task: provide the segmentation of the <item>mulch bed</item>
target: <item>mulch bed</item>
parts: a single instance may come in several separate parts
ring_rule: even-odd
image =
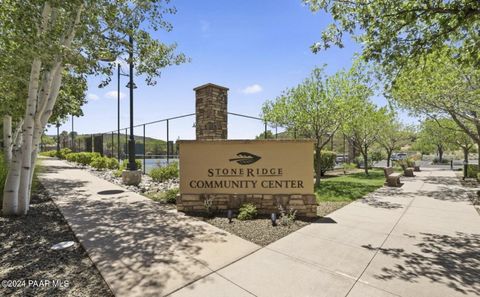
[[[32,197],[31,205],[28,215],[24,217],[0,217],[0,278],[3,282],[0,288],[0,296],[98,296],[107,297],[113,295],[84,249],[80,245],[63,217],[44,189],[39,184],[39,188]],[[51,250],[52,245],[64,241],[74,241],[75,245],[63,250]]]

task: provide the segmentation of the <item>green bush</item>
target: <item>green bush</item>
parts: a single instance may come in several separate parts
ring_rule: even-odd
[[[320,156],[321,176],[325,176],[323,175],[329,170],[333,170],[335,166],[336,162],[335,163],[336,157],[336,153],[331,151],[322,150]],[[316,169],[316,156],[314,156],[314,169]]]
[[[433,160],[433,164],[436,165],[440,165],[444,164],[442,165],[450,164],[450,160],[445,158],[442,159],[442,162],[439,161],[441,160],[437,157],[436,156]]]
[[[163,194],[162,200],[166,202],[167,203],[175,204],[176,203],[176,199],[177,195],[179,192],[179,188],[173,188],[168,190]]]
[[[468,164],[467,167],[467,177],[470,178],[477,178],[478,174],[480,173],[479,169],[478,164]]]
[[[159,167],[152,169],[149,173],[149,175],[154,181],[161,182],[175,178],[178,178],[179,174],[178,163],[174,162],[164,167]]]
[[[68,148],[64,148],[59,150],[58,154],[55,155],[60,159],[66,159],[66,156],[71,153],[72,153],[72,150]]]
[[[477,179],[480,183],[480,173],[477,173]]]
[[[77,163],[85,166],[86,165],[90,165],[95,158],[97,158],[101,157],[99,153],[95,152],[82,152],[78,153],[70,153],[66,155],[66,160],[68,161]]]
[[[118,168],[118,169],[115,173],[116,176],[119,177],[122,175],[122,171],[126,170],[128,162],[128,159],[125,160],[124,159]],[[138,170],[142,169],[142,161],[140,160],[135,160],[136,165]]]
[[[238,213],[237,219],[242,220],[250,220],[255,218],[257,214],[257,210],[256,206],[250,203],[246,203],[241,206],[239,210],[239,215]]]
[[[103,170],[107,168],[108,166],[108,158],[106,157],[96,157],[91,161],[90,166],[98,170]]]
[[[119,168],[119,163],[117,159],[115,158],[107,158],[107,168],[111,170],[114,170]]]
[[[348,171],[352,170],[357,168],[357,165],[354,163],[343,163],[342,166],[344,174],[347,174]]]
[[[52,157],[56,157],[57,155],[57,154],[56,150],[52,150],[48,151],[40,152],[40,155],[43,156]]]

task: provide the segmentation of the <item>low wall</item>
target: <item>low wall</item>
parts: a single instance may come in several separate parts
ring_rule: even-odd
[[[317,216],[317,204],[315,195],[307,194],[309,195],[290,195],[252,194],[181,194],[177,196],[177,210],[189,214],[206,214],[207,212],[205,201],[210,199],[212,203],[212,209],[220,213],[225,213],[229,208],[237,212],[243,203],[251,203],[256,206],[259,214],[264,214],[279,213],[280,205],[286,210],[295,209],[297,217],[304,217],[309,218]]]

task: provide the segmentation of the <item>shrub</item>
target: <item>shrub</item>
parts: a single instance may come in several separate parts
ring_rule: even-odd
[[[320,162],[321,170],[320,175],[322,176],[329,170],[333,170],[335,166],[336,162],[336,153],[331,151],[322,150],[320,154]],[[316,158],[314,155],[314,167],[316,170]]]
[[[477,178],[478,174],[480,173],[479,169],[478,164],[468,164],[467,167],[467,177],[470,178]]]
[[[433,160],[433,164],[437,165],[441,165],[444,164],[442,165],[449,164],[450,162],[450,160],[445,158],[442,159],[442,161],[441,163],[438,157],[435,157]]]
[[[344,174],[347,174],[347,172],[356,168],[357,168],[357,165],[354,163],[343,163],[342,166]]]
[[[152,169],[149,173],[149,175],[154,181],[161,182],[175,178],[178,178],[179,174],[178,163],[174,162],[164,167],[159,167]]]
[[[477,179],[480,183],[480,173],[477,173]]]
[[[57,154],[56,150],[52,150],[48,151],[40,152],[40,155],[43,156],[52,157],[56,157],[57,155]]]
[[[126,170],[128,162],[128,159],[125,160],[124,159],[118,168],[119,169],[115,172],[115,176],[120,177],[122,175],[122,171]],[[142,162],[139,160],[135,160],[136,166],[137,164],[137,169],[142,169]]]
[[[129,159],[124,159],[126,160],[123,160],[120,167],[118,167],[120,168],[118,169],[122,171],[126,169],[129,161],[127,160]],[[142,161],[140,160],[135,160],[135,161],[137,168],[138,169],[142,169]]]
[[[280,212],[279,223],[284,226],[291,226],[294,222],[296,218],[296,213],[297,211],[295,209],[291,208],[287,211],[281,206],[279,208]]]
[[[72,153],[72,150],[68,148],[64,148],[59,150],[58,154],[55,155],[60,159],[66,159],[66,156],[71,153]]]
[[[378,162],[386,159],[386,155],[381,151],[372,151],[370,154],[368,162],[369,162],[369,166],[373,166],[374,161],[375,162]]]
[[[415,165],[415,160],[412,158],[408,158],[407,157],[406,162],[407,167],[414,167]]]
[[[246,203],[241,206],[239,210],[239,215],[238,213],[237,219],[242,220],[249,220],[254,219],[257,214],[257,210],[256,206],[251,203]]]
[[[175,204],[176,203],[176,199],[177,195],[179,192],[179,188],[174,188],[167,190],[164,194],[162,198],[164,199],[161,199],[167,203]]]
[[[119,168],[119,163],[117,159],[115,158],[107,158],[107,168],[111,170],[114,170]]]
[[[90,166],[98,170],[103,170],[107,168],[108,164],[108,158],[104,157],[96,157],[91,161]]]
[[[82,165],[90,165],[93,160],[100,157],[100,154],[95,152],[80,152],[82,153],[78,153],[78,155],[76,158],[76,162]]]

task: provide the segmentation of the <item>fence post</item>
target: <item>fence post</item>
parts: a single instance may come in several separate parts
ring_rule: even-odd
[[[167,166],[169,163],[169,157],[170,153],[169,146],[169,122],[168,118],[166,122],[167,142],[167,147],[166,151],[167,157]]]
[[[278,126],[276,123],[275,128],[275,139],[278,139],[278,131],[277,128],[278,130]]]
[[[146,166],[145,168],[146,162],[145,156],[146,154],[146,145],[145,128],[145,124],[143,124],[143,174],[147,173],[146,172]]]
[[[128,130],[129,129],[125,128],[125,145],[126,143],[125,148],[125,154],[128,155]]]
[[[267,123],[265,120],[264,127],[264,139],[267,139]]]
[[[114,133],[112,130],[111,135],[111,156],[113,159],[114,153]]]

